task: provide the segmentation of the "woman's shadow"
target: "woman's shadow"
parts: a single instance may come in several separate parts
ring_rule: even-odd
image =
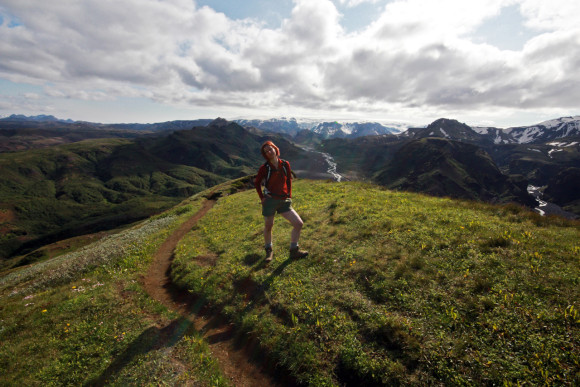
[[[173,321],[164,328],[151,327],[146,330],[136,339],[119,355],[115,359],[103,372],[100,376],[85,383],[84,386],[102,386],[109,384],[110,380],[132,361],[135,358],[140,355],[146,354],[151,351],[174,346],[184,335],[191,333],[189,329],[194,329],[191,321],[181,316],[179,319]]]

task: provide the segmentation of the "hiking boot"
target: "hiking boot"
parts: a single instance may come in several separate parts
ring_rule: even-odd
[[[269,247],[265,249],[266,254],[265,261],[266,262],[271,262],[273,259],[273,249],[270,247]]]
[[[299,247],[295,247],[290,249],[290,258],[293,259],[299,259],[304,258],[309,255],[307,251],[300,250]]]

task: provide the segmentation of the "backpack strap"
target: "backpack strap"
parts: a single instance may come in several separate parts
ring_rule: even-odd
[[[290,176],[289,175],[289,163],[285,160],[281,159],[282,163],[282,168],[286,177]]]
[[[271,176],[272,168],[267,160],[264,165],[264,168],[265,166],[267,172],[266,174],[265,183],[266,188],[267,186]]]

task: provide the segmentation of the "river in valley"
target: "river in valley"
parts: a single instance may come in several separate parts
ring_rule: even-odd
[[[338,182],[346,180],[344,176],[337,172],[337,164],[334,159],[329,153],[321,152],[309,147],[303,147],[301,148],[307,152],[307,157],[296,161],[292,163],[292,168],[298,177],[313,179],[331,179]]]
[[[557,205],[552,203],[547,202],[542,199],[543,195],[540,188],[532,185],[528,185],[527,190],[529,194],[533,196],[537,200],[538,206],[534,210],[543,216],[548,215],[556,215],[564,217],[570,219],[577,219],[578,216],[572,213],[566,211]]]
[[[331,179],[338,182],[348,180],[337,171],[337,164],[332,156],[327,153],[318,151],[309,147],[302,147],[307,153],[307,157],[296,161],[292,164],[292,168],[298,177],[312,179]],[[550,203],[542,199],[542,192],[540,187],[529,185],[527,188],[529,194],[535,198],[538,204],[534,210],[543,216],[548,215],[556,215],[571,219],[577,219],[578,216],[564,210],[556,204]]]

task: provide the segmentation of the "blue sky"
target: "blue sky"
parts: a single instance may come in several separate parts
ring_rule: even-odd
[[[535,124],[553,118],[580,114],[580,71],[580,28],[577,22],[580,5],[571,0],[485,0],[243,0],[95,0],[48,2],[37,0],[0,0],[0,116],[15,114],[51,114],[59,118],[100,122],[157,122],[181,119],[212,118],[257,118],[288,117],[318,119],[393,122],[423,125],[442,117],[456,119],[471,125],[504,127]]]

